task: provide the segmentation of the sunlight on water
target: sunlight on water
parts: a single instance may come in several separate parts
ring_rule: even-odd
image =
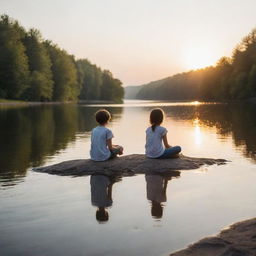
[[[193,121],[194,127],[194,134],[195,144],[200,145],[202,142],[202,138],[201,129],[199,125],[199,120],[198,118]]]
[[[81,106],[89,107],[93,107],[93,108],[97,107],[101,108],[110,107],[123,107],[125,103],[125,107],[159,107],[178,106],[189,106],[204,105],[211,104],[209,105],[218,104],[222,104],[224,103],[212,102],[202,102],[196,101],[188,102],[184,101],[178,102],[177,101],[173,102],[154,101],[146,100],[126,100],[125,99],[124,104],[84,104]]]

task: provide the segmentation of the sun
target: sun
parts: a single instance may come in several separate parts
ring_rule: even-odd
[[[214,65],[218,59],[212,50],[206,47],[208,46],[204,45],[202,46],[197,45],[198,46],[191,47],[191,46],[183,51],[182,56],[182,62],[186,69],[198,69],[206,67],[212,65]]]

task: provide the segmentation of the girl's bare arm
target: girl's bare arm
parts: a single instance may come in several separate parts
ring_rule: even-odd
[[[163,139],[162,137],[165,148],[170,148],[171,147],[168,143],[167,135],[165,135],[167,134],[163,135]]]

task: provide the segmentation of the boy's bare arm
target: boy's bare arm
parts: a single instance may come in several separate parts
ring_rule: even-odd
[[[165,148],[170,148],[171,147],[168,143],[167,135],[165,135],[167,134],[163,135],[163,141]]]
[[[112,139],[108,139],[107,141],[107,145],[109,149],[109,150],[113,150]]]

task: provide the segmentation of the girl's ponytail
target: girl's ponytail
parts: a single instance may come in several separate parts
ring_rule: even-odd
[[[155,131],[156,125],[157,124],[153,124],[151,127],[153,132]]]

